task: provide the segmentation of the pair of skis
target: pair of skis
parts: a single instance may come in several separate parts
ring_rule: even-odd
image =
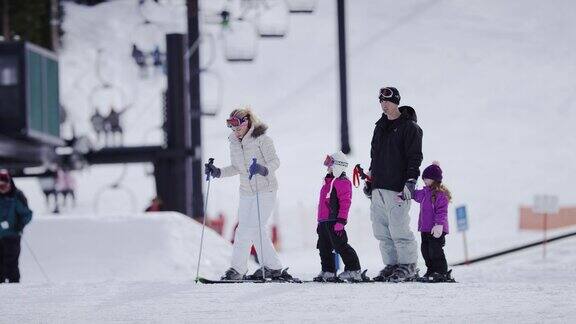
[[[200,277],[196,281],[205,284],[225,284],[248,283],[302,283],[304,282],[296,278],[288,280],[278,279],[269,279],[271,278],[263,279],[252,279],[230,280],[212,280]]]
[[[418,277],[418,276],[399,282],[389,280],[383,281],[373,280],[366,275],[367,270],[363,270],[361,277],[361,280],[354,280],[348,281],[335,277],[333,279],[321,280],[316,279],[310,280],[301,280],[297,278],[289,277],[273,279],[269,278],[263,279],[248,278],[240,280],[212,280],[199,277],[196,281],[205,284],[248,283],[322,283],[326,284],[335,283],[350,283],[354,284],[363,283],[406,283],[410,282],[417,283],[457,283],[451,276],[451,269],[446,280],[438,281],[431,277]]]
[[[196,281],[205,284],[209,284],[232,283],[302,283],[303,281],[297,278],[292,277],[288,272],[288,268],[282,270],[281,275],[277,277],[267,277],[263,278],[252,275],[246,276],[242,279],[238,280],[212,280],[205,278],[197,277]]]

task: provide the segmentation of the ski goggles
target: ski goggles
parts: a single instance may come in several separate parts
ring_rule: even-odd
[[[333,156],[327,155],[324,161],[324,166],[329,167],[331,167],[335,165],[338,165],[346,167],[349,165],[347,164],[349,163],[340,161],[334,160]]]
[[[235,129],[240,127],[246,124],[248,120],[248,118],[244,117],[242,118],[236,117],[232,117],[228,119],[227,118],[226,123],[228,128]]]
[[[385,100],[393,97],[394,93],[390,88],[381,88],[380,90],[379,97],[379,101],[381,102],[385,101]]]

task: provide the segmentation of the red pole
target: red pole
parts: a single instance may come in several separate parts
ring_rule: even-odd
[[[543,234],[544,238],[543,239],[543,259],[547,258],[546,257],[546,252],[547,234],[547,222],[548,214],[546,213],[544,213],[544,217],[543,221],[544,225]]]

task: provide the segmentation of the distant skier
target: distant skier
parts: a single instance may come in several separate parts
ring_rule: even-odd
[[[46,173],[38,178],[39,183],[45,197],[45,203],[48,210],[58,209],[58,194],[56,190],[56,173],[52,170],[48,169]],[[53,209],[50,208],[50,197],[53,197],[54,205]]]
[[[223,280],[237,280],[242,279],[247,271],[247,264],[251,245],[255,244],[260,261],[264,264],[266,278],[279,279],[288,274],[282,272],[282,264],[268,235],[267,224],[275,208],[278,185],[275,174],[280,164],[272,139],[265,134],[268,127],[259,121],[255,114],[248,108],[233,110],[226,122],[228,127],[234,131],[229,135],[231,165],[221,169],[211,164],[205,164],[205,174],[218,178],[240,175],[240,199],[238,213],[239,225],[235,235],[231,265],[222,277]],[[256,278],[262,278],[262,270],[258,269],[251,277]],[[259,231],[262,231],[263,246],[261,251]],[[258,222],[258,202],[260,211],[260,229]],[[253,158],[257,158],[257,164],[252,165]],[[248,179],[250,174],[254,174],[253,179]]]
[[[362,279],[359,259],[356,252],[348,243],[348,238],[344,227],[347,223],[348,215],[352,200],[352,183],[347,177],[345,172],[348,166],[347,157],[341,152],[337,152],[327,156],[324,164],[328,169],[328,173],[325,177],[320,192],[317,217],[318,223],[317,230],[318,238],[317,247],[320,253],[322,270],[318,276],[313,280],[318,281],[334,281],[336,275],[335,260],[332,251],[335,250],[342,258],[345,265],[345,270],[337,277],[341,280],[348,281],[361,281]]]
[[[55,188],[58,195],[62,197],[62,205],[63,207],[67,206],[68,201],[68,197],[70,197],[72,202],[72,206],[76,207],[76,197],[75,193],[76,183],[74,178],[71,173],[72,172],[68,168],[64,169],[58,168],[56,175],[56,184]]]
[[[26,196],[21,191],[17,189],[13,180],[7,170],[2,169],[0,172],[0,283],[16,283],[20,281],[19,262],[19,257],[21,249],[21,236],[24,228],[30,221],[32,217],[32,212],[28,207]]]
[[[164,64],[163,56],[158,45],[156,45],[154,49],[151,53],[151,57],[152,57],[154,67],[158,70],[162,70]]]
[[[100,113],[97,107],[94,108],[94,112],[92,115],[90,119],[94,131],[95,131],[97,138],[97,142],[100,143],[102,139],[101,138],[102,134],[104,134],[104,139],[106,140],[105,118]]]
[[[115,107],[111,105],[109,115],[105,117],[106,139],[106,143],[112,146],[121,146],[123,142],[123,129],[121,125],[121,114],[126,110],[117,111]],[[110,141],[108,141],[108,136],[110,136]]]
[[[145,77],[146,75],[147,64],[146,61],[146,57],[143,51],[138,48],[136,44],[133,44],[132,49],[132,54],[131,52],[132,57],[140,69],[140,77]]]
[[[419,216],[418,229],[421,233],[421,252],[426,264],[427,270],[420,280],[424,282],[444,282],[453,280],[448,269],[446,258],[443,249],[445,242],[445,237],[449,232],[447,212],[448,214],[448,205],[451,200],[451,193],[442,182],[443,177],[442,170],[436,161],[435,163],[424,169],[422,176],[425,185],[424,189],[416,190],[415,189],[413,199],[420,204],[420,212]]]
[[[418,256],[417,245],[414,235],[410,228],[410,219],[409,215],[410,203],[417,179],[420,173],[419,168],[422,161],[422,131],[417,124],[416,114],[413,108],[408,106],[398,107],[400,100],[400,95],[398,89],[391,87],[380,88],[379,99],[383,114],[376,124],[371,144],[371,161],[370,168],[371,182],[366,181],[364,191],[371,200],[371,217],[374,235],[380,242],[380,249],[385,267],[373,280],[382,281],[402,281],[415,279],[416,275],[416,264]]]

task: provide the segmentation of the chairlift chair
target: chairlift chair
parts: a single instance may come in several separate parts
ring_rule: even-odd
[[[255,59],[257,51],[257,33],[253,24],[244,20],[234,20],[236,21],[231,21],[229,27],[225,28],[223,32],[224,46],[224,52],[226,60],[230,62],[251,62]]]
[[[286,6],[283,1],[279,0],[267,1],[260,10],[257,17],[257,26],[260,37],[267,38],[281,38],[285,36],[289,27],[289,14]]]
[[[317,5],[318,0],[285,0],[286,3],[289,9],[290,14],[291,13],[301,13],[308,14],[313,13]]]

